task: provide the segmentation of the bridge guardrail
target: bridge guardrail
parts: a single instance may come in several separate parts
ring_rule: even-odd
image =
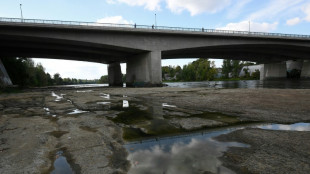
[[[230,34],[246,35],[261,36],[273,36],[278,37],[299,38],[310,38],[310,35],[290,34],[275,33],[261,32],[238,31],[230,30],[204,29],[206,28],[190,28],[174,27],[160,26],[156,26],[129,24],[125,24],[103,23],[88,22],[72,21],[68,21],[52,20],[36,19],[32,19],[10,18],[6,18],[0,17],[0,22],[24,23],[27,23],[32,24],[30,23],[39,24],[45,24],[64,25],[85,26],[87,26],[92,27],[90,26],[99,27],[112,27],[127,28],[148,29],[159,30],[180,31],[201,32],[211,33]]]

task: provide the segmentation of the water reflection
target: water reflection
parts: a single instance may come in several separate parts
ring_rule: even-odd
[[[90,112],[88,111],[84,111],[77,109],[76,109],[71,112],[67,114],[71,115],[83,113]]]
[[[105,99],[110,99],[110,94],[101,93],[99,94],[103,96],[99,96]]]
[[[56,153],[56,159],[54,163],[54,170],[50,173],[53,174],[71,174],[75,173],[72,169],[68,162],[67,161],[66,157],[63,156],[63,151],[60,151]]]
[[[58,95],[54,92],[53,92],[50,94],[54,97],[56,97],[55,101],[58,102],[56,101],[61,101],[63,99],[63,95],[66,95],[64,94]]]
[[[127,100],[123,100],[123,108],[128,108],[129,106],[129,102]]]
[[[168,137],[162,137],[136,142],[132,142],[125,145],[129,153],[128,160],[131,160],[131,168],[129,173],[148,173],[153,174],[157,173],[176,174],[199,173],[208,172],[222,174],[235,173],[229,169],[224,167],[219,159],[228,147],[249,147],[249,145],[235,142],[219,142],[212,139],[214,137],[224,134],[226,134],[238,129],[243,129],[247,127],[258,128],[273,130],[309,131],[310,131],[310,123],[297,123],[289,125],[281,124],[239,126],[234,128],[226,128],[216,131],[207,131],[199,133]]]
[[[162,103],[162,106],[165,107],[169,107],[176,108],[176,106],[174,105],[169,105],[166,103]]]
[[[84,90],[82,91],[80,90],[75,91],[78,93],[84,93],[93,92],[93,90]]]
[[[112,103],[110,102],[97,102],[97,104],[102,105],[107,105]]]
[[[256,127],[258,128],[270,130],[280,130],[297,131],[310,131],[310,123],[298,123],[289,125],[281,124],[274,124],[258,126]]]
[[[189,88],[196,87],[217,88],[215,89],[228,88],[271,88],[292,89],[310,89],[310,81],[294,80],[271,81],[250,80],[244,81],[246,80],[242,81],[215,81],[195,82],[185,82],[165,83],[170,87]]]
[[[208,172],[217,173],[221,174],[225,173],[229,174],[234,172],[223,166],[220,160],[218,159],[227,148],[231,146],[242,147],[248,147],[247,145],[233,142],[231,143],[224,143],[213,140],[212,137],[225,133],[221,131],[222,132],[212,132],[208,134],[194,134],[188,137],[172,137],[151,142],[151,141],[138,144],[134,144],[136,143],[125,145],[129,152],[128,158],[131,162],[132,166],[129,173],[141,174],[143,173],[158,174],[156,173],[177,174],[200,173]]]

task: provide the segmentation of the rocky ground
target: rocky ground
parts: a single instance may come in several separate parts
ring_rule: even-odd
[[[129,119],[124,123],[112,122],[123,110],[112,109],[123,104],[123,100],[129,101],[130,105],[134,104],[143,115],[143,111],[149,109],[153,110],[153,114],[159,117],[165,117],[168,121],[169,126],[173,125],[175,129],[194,130],[205,127],[223,126],[236,123],[236,118],[227,117],[223,116],[209,119],[203,119],[202,114],[206,112],[218,112],[239,117],[237,121],[257,121],[273,123],[287,123],[310,122],[310,90],[304,89],[237,89],[175,88],[99,88],[77,89],[52,89],[25,91],[21,93],[0,94],[0,173],[51,173],[54,169],[54,162],[57,157],[57,152],[63,151],[72,169],[77,173],[127,173],[130,167],[130,163],[127,159],[127,153],[123,145],[123,128],[132,128],[125,124],[134,121]],[[217,138],[222,141],[235,141],[250,144],[251,148],[230,148],[221,159],[226,166],[238,172],[249,173],[304,173],[309,170],[309,132],[270,131],[258,129],[245,129]],[[148,122],[144,120],[138,127],[145,133],[154,132],[156,128],[145,129]],[[165,109],[161,107],[163,103],[170,106]],[[146,118],[140,116],[137,120]]]

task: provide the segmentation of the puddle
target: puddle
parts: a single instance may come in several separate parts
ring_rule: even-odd
[[[122,123],[128,125],[130,125],[142,123],[149,120],[152,120],[152,117],[147,111],[141,110],[138,108],[134,106],[127,108],[118,108],[116,107],[112,108],[112,110],[125,111],[117,115],[117,117],[113,118],[109,118],[113,121],[117,123]],[[126,110],[123,110],[124,109]]]
[[[129,102],[127,100],[123,100],[123,108],[128,108],[129,106]]]
[[[47,115],[51,114],[50,113],[50,109],[45,107],[42,109],[44,109]]]
[[[72,110],[74,111],[67,114],[72,115],[78,114],[90,112],[88,111],[83,111],[78,109],[74,109],[76,110]]]
[[[226,130],[227,131],[217,131],[205,133],[197,133],[188,135],[169,137],[161,138],[157,138],[154,140],[149,140],[142,142],[134,142],[124,145],[129,154],[127,159],[131,162],[131,168],[128,174],[157,173],[185,174],[192,173],[221,173],[234,174],[234,172],[223,166],[221,162],[218,158],[226,151],[228,147],[249,147],[248,145],[234,142],[224,143],[213,140],[212,138],[222,134],[231,132]]]
[[[110,94],[100,93],[101,96],[99,96],[105,99],[110,99]]]
[[[57,102],[62,100],[63,99],[63,95],[66,95],[64,94],[58,95],[54,92],[53,92],[50,94],[54,97],[56,97],[55,101]]]
[[[243,129],[248,127],[272,130],[306,131],[310,131],[310,123],[297,123],[289,125],[281,124],[267,124],[238,126],[227,128],[228,127],[219,128],[219,130],[207,130],[200,132],[167,137],[159,137],[130,142],[124,145],[129,154],[127,159],[131,162],[131,168],[128,174],[157,173],[176,173],[180,174],[195,173],[221,173],[234,174],[235,172],[223,166],[221,161],[219,159],[227,149],[229,147],[241,147],[246,148],[250,147],[249,145],[235,142],[220,142],[213,139],[213,138],[239,129]],[[138,129],[127,131],[136,136],[145,134],[144,132]]]
[[[135,102],[127,106],[127,100],[123,100],[123,106],[115,106],[110,109],[114,110],[121,111],[116,117],[112,118],[107,118],[118,124],[123,128],[123,137],[126,141],[130,141],[153,137],[169,136],[178,134],[182,134],[199,130],[219,128],[220,127],[225,127],[233,125],[245,124],[250,122],[241,121],[238,117],[212,112],[205,112],[201,114],[196,114],[184,116],[169,115],[175,113],[173,105],[168,105],[170,109],[163,111],[166,106],[161,103],[153,103],[144,110],[140,108],[145,106],[140,104],[143,102]]]
[[[86,93],[93,92],[93,90],[82,90],[84,91],[80,90],[75,91],[78,93]]]
[[[295,131],[310,131],[310,123],[296,123],[294,124],[290,124],[292,125],[286,124],[271,124],[259,126],[256,127],[259,128],[269,130],[278,130]]]
[[[169,105],[166,103],[162,103],[162,106],[165,107],[169,107],[176,108],[176,106],[174,105]]]
[[[97,102],[97,104],[102,105],[107,105],[112,103],[110,102]]]
[[[77,173],[74,171],[79,171],[80,169],[80,167],[79,166],[74,164],[71,166],[70,163],[73,162],[69,157],[71,156],[64,151],[66,150],[60,150],[55,153],[55,152],[51,154],[51,160],[54,160],[53,167],[53,168],[49,170],[52,171],[47,173],[54,174],[73,174]],[[62,149],[64,149],[63,147]]]

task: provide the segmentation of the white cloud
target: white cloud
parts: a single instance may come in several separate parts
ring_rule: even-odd
[[[286,21],[286,24],[291,26],[296,25],[302,21],[299,17],[295,17],[297,18],[293,18]]]
[[[242,21],[238,23],[230,23],[228,24],[224,27],[217,28],[217,29],[222,30],[227,30],[244,31],[249,31],[249,27],[250,25],[250,30],[253,32],[270,32],[277,29],[278,23],[279,22],[270,23],[262,22],[264,23],[252,22],[249,24],[249,21]]]
[[[298,8],[303,12],[305,16],[301,17],[297,17],[290,19],[286,21],[286,24],[291,26],[299,24],[299,23],[304,21],[309,22],[310,22],[310,3],[306,4],[303,4],[302,7]]]
[[[306,15],[306,17],[304,19],[305,21],[310,22],[310,3],[306,5],[302,8],[302,10]]]
[[[144,6],[144,8],[152,11],[156,10],[160,10],[160,1],[162,0],[106,0],[108,4],[109,3],[110,4],[123,3],[127,4],[131,6]]]
[[[231,1],[232,0],[178,0],[107,0],[108,3],[112,4],[119,3],[123,3],[127,4],[131,6],[143,6],[147,9],[152,11],[161,9],[161,2],[165,2],[168,9],[175,13],[180,13],[184,11],[188,11],[193,16],[202,13],[206,12],[211,13],[215,13],[221,10],[230,5]]]
[[[131,21],[126,20],[121,16],[110,16],[112,17],[107,17],[100,19],[97,20],[98,23],[108,23],[123,24],[133,24],[133,22]]]
[[[289,14],[293,9],[294,11],[296,6],[300,6],[304,1],[305,0],[293,0],[295,1],[289,0],[272,0],[266,7],[261,9],[257,11],[252,13],[248,19],[259,21],[260,20],[269,20],[269,19],[273,20],[277,17],[281,16],[282,15]]]
[[[202,13],[207,12],[211,13],[215,13],[230,5],[231,0],[186,0],[166,0],[168,10],[169,9],[175,13],[180,13],[184,11],[185,10],[189,11],[192,16]]]

